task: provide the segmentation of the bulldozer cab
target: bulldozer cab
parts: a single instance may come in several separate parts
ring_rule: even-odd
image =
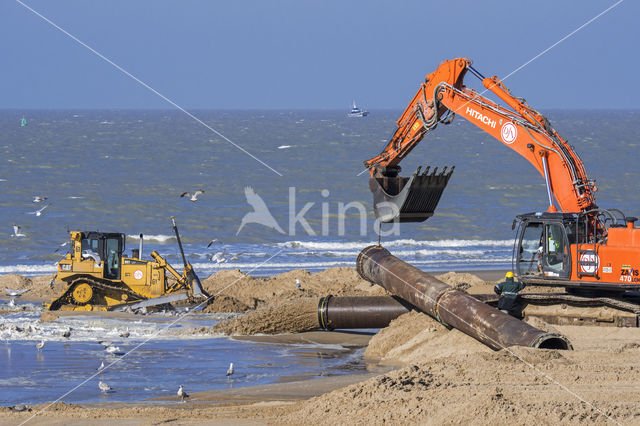
[[[521,279],[528,277],[534,278],[557,279],[568,279],[571,274],[572,263],[570,246],[577,243],[581,243],[584,237],[581,231],[585,228],[579,225],[578,215],[563,213],[538,213],[519,215],[514,222],[514,226],[518,223],[518,231],[514,248],[514,270]]]
[[[119,280],[121,277],[121,258],[125,248],[125,235],[120,233],[83,232],[81,235],[81,254],[82,258],[86,258],[90,257],[97,261],[99,258],[103,263],[103,277],[112,280]]]

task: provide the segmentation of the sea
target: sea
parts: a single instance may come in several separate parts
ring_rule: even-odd
[[[54,274],[57,261],[66,253],[69,230],[116,232],[127,234],[126,254],[139,245],[139,234],[143,234],[143,257],[155,249],[179,270],[182,262],[169,217],[176,219],[187,259],[202,279],[221,269],[238,269],[256,275],[271,275],[294,269],[317,271],[332,267],[353,266],[360,249],[380,240],[392,253],[426,271],[510,269],[514,234],[512,223],[517,214],[546,210],[548,202],[544,180],[526,160],[459,116],[449,126],[439,125],[402,161],[403,175],[411,175],[418,166],[456,167],[433,217],[422,223],[385,224],[380,228],[375,220],[364,162],[380,152],[395,129],[401,111],[372,111],[368,117],[350,118],[342,111],[191,111],[197,120],[177,110],[1,110],[0,121],[0,274],[15,273],[28,276]],[[619,209],[631,216],[640,216],[637,122],[640,110],[554,110],[542,111],[581,157],[589,176],[597,181],[599,207]],[[204,190],[194,203],[180,194]],[[13,225],[20,225],[23,236],[13,237]],[[33,203],[34,196],[47,197],[43,203]],[[270,220],[255,220],[257,210]],[[23,116],[28,126],[19,126]],[[34,213],[47,205],[39,216]]]
[[[403,175],[411,175],[418,166],[456,167],[433,217],[424,222],[378,226],[372,211],[372,196],[363,162],[379,153],[395,129],[400,111],[371,111],[368,117],[348,118],[345,111],[192,111],[197,120],[179,111],[0,110],[0,275],[13,273],[28,276],[54,274],[72,230],[125,233],[128,253],[139,246],[139,234],[143,234],[143,259],[154,249],[180,271],[182,260],[169,218],[176,217],[186,257],[202,279],[222,269],[236,269],[262,277],[299,268],[314,272],[333,267],[353,267],[361,249],[378,241],[399,257],[428,272],[510,269],[514,235],[512,221],[517,214],[547,210],[547,195],[543,179],[523,158],[460,117],[450,125],[438,125],[403,162]],[[173,396],[181,383],[187,392],[237,387],[364,372],[373,368],[363,360],[363,348],[346,345],[265,343],[165,333],[165,328],[208,327],[223,317],[201,315],[174,322],[174,316],[147,315],[135,320],[74,316],[47,323],[39,322],[41,306],[17,299],[18,311],[3,315],[0,330],[0,405],[33,404],[59,400],[70,402],[144,401],[155,396]],[[576,147],[591,178],[597,180],[599,207],[619,209],[631,216],[640,216],[637,122],[640,111],[544,110],[556,129]],[[99,340],[117,344],[120,353],[108,354]],[[113,392],[103,393],[97,388],[100,379],[113,387]],[[194,203],[180,194],[203,190]],[[228,379],[225,373],[230,361],[238,372]],[[41,339],[47,342],[41,351],[34,347]],[[7,296],[0,298],[1,309],[9,302]],[[14,236],[13,225],[20,226],[20,236]],[[73,332],[68,340],[62,334],[70,328]],[[47,198],[34,204],[35,196]],[[97,371],[103,361],[108,369]]]

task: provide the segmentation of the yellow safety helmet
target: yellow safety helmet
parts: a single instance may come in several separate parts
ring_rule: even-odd
[[[505,274],[505,278],[513,278],[514,276],[513,272],[511,271],[510,271]]]

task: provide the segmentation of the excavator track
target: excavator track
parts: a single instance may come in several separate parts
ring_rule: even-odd
[[[536,317],[550,324],[563,325],[591,325],[629,327],[640,327],[640,297],[635,295],[623,297],[605,297],[577,295],[564,293],[520,293],[519,299],[523,307],[522,315],[526,317]],[[491,294],[472,295],[478,299],[493,306],[497,306],[498,296]]]

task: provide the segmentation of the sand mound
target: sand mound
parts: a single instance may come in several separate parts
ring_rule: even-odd
[[[371,339],[365,353],[365,357],[377,359],[386,364],[404,364],[420,362],[454,354],[477,352],[492,352],[488,347],[469,336],[455,329],[450,330],[424,313],[413,311],[396,318],[388,327],[383,329]]]
[[[244,312],[250,309],[253,309],[257,303],[254,298],[255,303],[254,303],[253,307],[250,307],[236,299],[229,296],[221,295],[214,298],[213,302],[204,308],[201,312],[204,313],[225,313]]]
[[[4,286],[14,290],[19,290],[30,287],[30,279],[17,274],[7,274],[0,277],[0,285],[4,294]]]
[[[238,270],[222,270],[202,281],[203,286],[209,294],[233,298],[236,301],[253,309],[261,308],[270,305],[278,304],[284,301],[313,297],[323,297],[329,294],[336,296],[364,296],[389,295],[384,289],[361,279],[354,268],[343,267],[339,268],[331,268],[321,272],[313,274],[305,270],[294,270],[271,277],[253,277]],[[296,278],[301,282],[301,289],[296,289]],[[214,306],[206,312],[229,312],[227,311],[216,311]]]
[[[407,423],[412,424],[523,424],[536,423],[551,424],[606,423],[610,416],[621,422],[637,422],[640,417],[637,408],[640,398],[633,385],[640,377],[640,371],[633,369],[627,375],[623,373],[629,366],[607,364],[604,356],[593,357],[593,353],[576,353],[572,351],[541,350],[520,347],[494,352],[478,352],[452,355],[426,362],[421,362],[303,402],[300,410],[283,418],[282,422],[313,424],[317,422],[351,424]],[[571,388],[569,392],[557,383]],[[629,363],[634,355],[628,354]]]
[[[51,283],[52,275],[47,275],[30,278],[15,274],[7,274],[0,277],[0,287],[2,287],[2,291],[4,294],[4,287],[17,290],[27,288],[30,290],[22,296],[23,299],[32,300],[50,299],[58,296],[67,285],[62,282],[56,282],[52,288],[50,284]]]
[[[280,305],[264,308],[250,312],[240,317],[231,319],[217,324],[213,327],[213,332],[222,334],[231,335],[276,334],[310,331],[319,328],[317,313],[319,298],[305,298],[286,302]]]
[[[478,277],[474,275],[469,273],[465,273],[447,272],[447,273],[435,276],[436,278],[453,287],[460,290],[466,290],[472,287],[486,287],[490,285],[493,286],[493,283],[488,283]]]

